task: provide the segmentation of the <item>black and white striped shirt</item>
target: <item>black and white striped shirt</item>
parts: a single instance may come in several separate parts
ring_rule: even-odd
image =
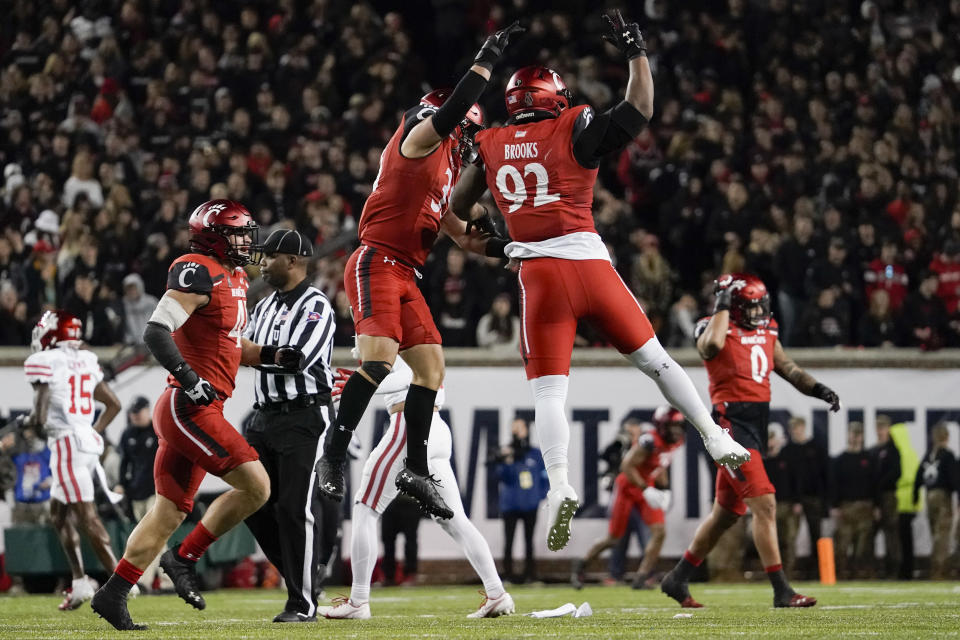
[[[255,396],[257,402],[273,402],[289,400],[302,395],[330,393],[333,381],[330,363],[332,354],[335,323],[333,310],[326,295],[305,280],[288,292],[276,291],[259,302],[250,316],[244,337],[260,345],[280,346],[291,345],[299,347],[305,355],[305,368],[300,374],[273,373],[268,367],[258,368],[256,373]]]

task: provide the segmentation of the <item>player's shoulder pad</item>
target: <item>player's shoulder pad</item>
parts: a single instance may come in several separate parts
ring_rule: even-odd
[[[771,317],[768,324],[767,331],[772,334],[776,336],[779,332],[779,326],[775,319]]]
[[[699,319],[694,330],[694,340],[698,339],[704,332],[712,316],[709,316]]]
[[[206,257],[193,254],[187,254],[174,261],[168,273],[167,284],[167,289],[199,294],[208,295],[213,291],[213,278],[206,260],[192,260],[196,257]]]
[[[49,367],[55,360],[57,355],[55,350],[51,349],[49,350],[39,351],[31,354],[24,360],[24,367],[35,366]]]

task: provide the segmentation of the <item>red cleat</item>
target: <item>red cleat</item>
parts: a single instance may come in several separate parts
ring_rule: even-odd
[[[692,596],[688,596],[679,604],[683,608],[703,608],[703,605],[692,598]]]
[[[816,598],[795,593],[788,600],[779,602],[775,601],[774,606],[780,608],[802,608],[815,606],[817,602]]]

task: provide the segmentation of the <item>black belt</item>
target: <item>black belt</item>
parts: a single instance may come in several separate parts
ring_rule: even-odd
[[[325,406],[329,404],[331,396],[327,393],[320,394],[302,395],[289,400],[281,401],[272,401],[258,402],[253,405],[256,410],[267,412],[278,412],[287,413],[294,410],[308,408],[314,406]]]

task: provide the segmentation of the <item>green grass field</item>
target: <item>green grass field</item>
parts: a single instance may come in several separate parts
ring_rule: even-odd
[[[463,617],[477,607],[480,599],[474,587],[385,588],[373,590],[373,620],[364,621],[321,620],[316,623],[281,625],[269,622],[282,607],[284,598],[280,591],[241,590],[206,593],[207,609],[197,613],[174,596],[141,597],[130,603],[134,621],[149,623],[151,630],[133,635],[169,638],[237,639],[334,637],[339,638],[581,638],[744,637],[748,638],[839,637],[927,638],[960,636],[960,583],[852,582],[830,588],[811,583],[796,585],[803,592],[820,598],[816,608],[803,610],[773,610],[768,585],[692,585],[692,594],[708,607],[698,610],[682,610],[659,592],[635,592],[626,587],[588,587],[579,592],[565,587],[511,587],[519,615],[487,620],[468,620]],[[120,636],[86,606],[68,614],[57,611],[59,598],[52,596],[0,597],[0,638],[98,638]],[[595,614],[588,618],[534,619],[519,614],[584,601],[590,602]],[[680,612],[693,614],[691,618],[674,618]],[[339,590],[334,587],[327,595],[335,596]]]

